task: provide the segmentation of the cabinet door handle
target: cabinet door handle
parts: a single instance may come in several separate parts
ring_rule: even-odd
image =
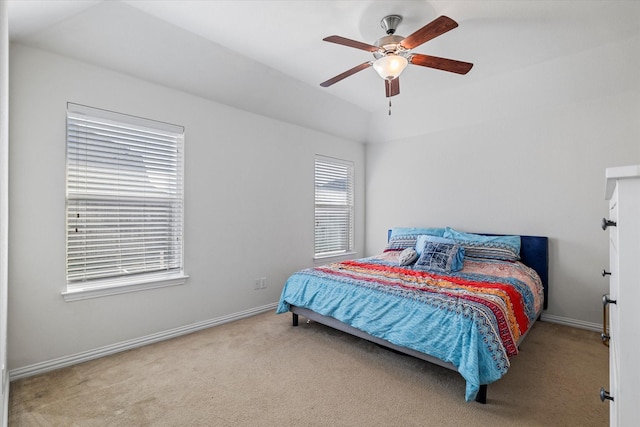
[[[604,389],[604,387],[601,387],[600,392],[600,398],[603,403],[606,400],[614,401],[613,395],[612,397],[609,393],[609,392]]]
[[[610,226],[617,226],[617,222],[609,220],[608,220],[605,218],[602,219],[602,223],[601,225],[603,230],[605,230]]]
[[[607,334],[607,306],[611,303],[616,304],[616,301],[609,299],[607,294],[602,296],[603,310],[603,331],[601,334],[601,339],[603,344],[608,347],[611,336]]]
[[[609,272],[604,269],[603,269],[601,273],[603,277],[608,276],[606,275],[611,275],[611,272]]]

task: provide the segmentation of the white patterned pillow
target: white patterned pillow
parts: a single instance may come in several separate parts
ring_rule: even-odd
[[[404,266],[409,265],[413,263],[418,259],[418,255],[415,249],[413,248],[405,248],[400,254],[398,258],[398,262],[400,266]]]
[[[384,252],[391,251],[401,251],[407,248],[412,248],[416,246],[416,239],[421,235],[442,236],[446,228],[421,228],[397,227],[392,229]]]

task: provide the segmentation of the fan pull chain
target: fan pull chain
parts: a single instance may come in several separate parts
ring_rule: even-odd
[[[387,92],[388,102],[388,115],[391,116],[391,105],[392,107],[391,100],[391,82],[390,80],[386,80],[388,88]]]

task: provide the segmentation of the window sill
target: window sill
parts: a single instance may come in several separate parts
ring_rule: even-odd
[[[324,264],[331,262],[344,261],[342,260],[353,259],[357,252],[353,251],[349,251],[351,252],[346,252],[337,254],[333,254],[321,256],[317,256],[313,258],[315,265]]]
[[[183,273],[179,273],[171,276],[159,276],[140,278],[133,280],[115,280],[103,281],[89,285],[75,285],[68,287],[66,291],[61,292],[65,302],[69,302],[87,299],[140,291],[165,287],[182,285],[185,284],[189,276]]]

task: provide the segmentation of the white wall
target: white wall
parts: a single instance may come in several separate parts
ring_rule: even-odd
[[[0,0],[0,373],[0,425],[6,426],[8,422],[9,377],[7,367],[7,321],[8,307],[7,303],[8,287],[8,156],[9,152],[8,145],[8,120],[9,116],[8,75],[9,49],[8,21],[7,6],[6,2]]]
[[[484,109],[497,109],[496,118],[459,127],[447,126],[437,132],[366,147],[367,180],[366,203],[367,220],[366,253],[377,253],[384,247],[387,229],[394,226],[450,226],[469,231],[539,235],[550,237],[550,293],[548,315],[586,327],[594,327],[602,323],[601,295],[608,292],[608,280],[600,276],[601,269],[608,268],[608,235],[599,228],[600,220],[608,211],[604,196],[604,171],[606,167],[640,163],[640,80],[636,71],[632,75],[617,62],[598,63],[595,58],[611,57],[610,53],[632,56],[624,60],[639,65],[640,42],[637,38],[617,45],[607,46],[578,56],[554,61],[561,78],[557,80],[545,70],[545,80],[539,81],[541,68],[547,70],[548,63],[520,73],[522,85],[537,84],[554,99],[570,98],[556,105],[542,105],[533,111],[526,98],[506,112],[504,106],[485,102]],[[572,95],[555,93],[565,91],[567,70],[573,70],[574,79],[583,80],[571,85]],[[584,68],[584,57],[591,57],[592,67]],[[625,78],[616,77],[616,66]],[[452,99],[463,107],[464,99]],[[482,116],[491,118],[491,112],[483,111]],[[504,76],[510,82],[513,76]]]
[[[277,302],[285,278],[298,269],[313,265],[313,172],[316,153],[355,161],[356,174],[356,202],[364,199],[364,145],[238,110],[191,95],[46,52],[12,44],[10,60],[10,203],[9,304],[8,361],[11,370],[187,325],[231,315]],[[65,118],[67,101],[103,108],[185,126],[185,268],[190,277],[186,285],[66,303],[60,294],[65,287],[65,221],[64,216],[65,172]],[[364,207],[362,202],[356,207],[356,251],[362,256],[364,249]],[[255,278],[268,277],[267,290],[253,291]]]

